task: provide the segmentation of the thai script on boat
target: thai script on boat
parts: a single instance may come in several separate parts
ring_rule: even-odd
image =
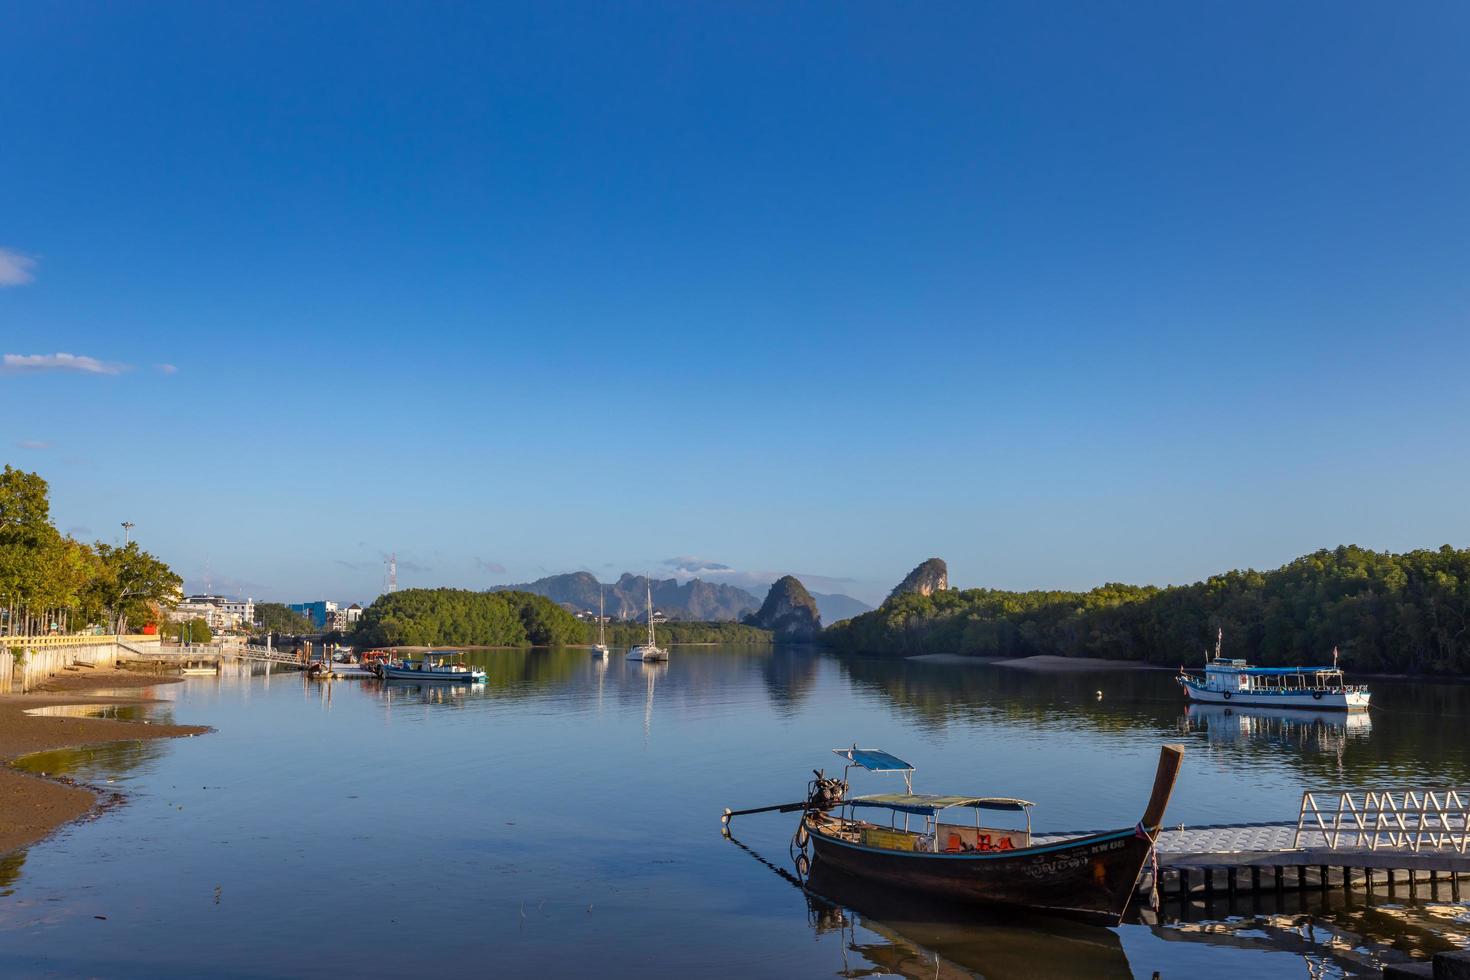
[[[1093,856],[1126,847],[1129,841],[1121,839],[1089,846],[1085,853],[1049,859],[1039,858],[1024,867],[1025,874],[1033,878],[1043,878],[1086,867]]]

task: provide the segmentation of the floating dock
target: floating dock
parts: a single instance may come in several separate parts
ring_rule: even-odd
[[[1371,894],[1380,887],[1393,896],[1402,887],[1414,898],[1422,885],[1429,887],[1428,897],[1439,896],[1443,887],[1452,901],[1461,901],[1463,879],[1470,878],[1470,789],[1433,789],[1397,790],[1305,790],[1297,820],[1165,828],[1155,844],[1159,872],[1156,884],[1162,900],[1295,890],[1364,889]],[[1075,834],[1037,834],[1034,840],[1062,839]]]

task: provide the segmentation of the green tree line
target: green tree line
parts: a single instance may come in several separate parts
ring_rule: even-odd
[[[1470,549],[1441,548],[1392,555],[1352,546],[1314,552],[1273,571],[1230,571],[1190,585],[1162,588],[1111,583],[1084,593],[1056,591],[949,590],[926,596],[909,594],[893,597],[876,610],[833,625],[821,635],[822,643],[842,651],[903,655],[938,653],[1017,657],[1040,654],[1137,660],[1160,664],[1198,664],[1223,629],[1225,654],[1265,665],[1322,664],[1330,662],[1332,648],[1340,648],[1343,665],[1355,670],[1457,675],[1470,674]]]
[[[0,475],[0,632],[9,635],[79,632],[95,623],[115,634],[162,619],[162,609],[174,604],[183,581],[168,566],[133,543],[120,548],[100,542],[88,545],[58,531],[50,517],[49,486],[42,477],[6,465]]]
[[[292,610],[287,604],[270,602],[255,603],[255,618],[259,628],[251,624],[252,630],[259,633],[278,633],[294,635],[314,634],[318,631],[309,618]]]
[[[772,643],[772,632],[733,622],[672,621],[656,625],[657,640],[661,644],[705,644],[752,645]],[[609,647],[631,647],[647,641],[647,623],[623,622],[610,622],[605,630]],[[595,622],[587,624],[589,638],[595,640],[597,631]]]
[[[439,588],[435,589],[408,589],[381,596],[364,611],[348,640],[358,648],[405,645],[444,646],[486,645],[497,646],[561,645],[586,642],[587,625],[546,597],[518,591],[482,592],[461,589]]]

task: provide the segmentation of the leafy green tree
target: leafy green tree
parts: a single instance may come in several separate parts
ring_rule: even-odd
[[[167,621],[160,624],[160,635],[167,639],[194,644],[207,644],[213,641],[213,634],[206,619],[198,617],[183,622]]]
[[[117,547],[98,542],[94,547],[99,563],[97,571],[86,586],[89,597],[106,615],[110,633],[126,633],[129,623],[142,623],[151,618],[159,607],[168,608],[176,605],[182,588],[182,579],[165,564],[141,549],[137,542],[132,542],[123,547]]]
[[[252,630],[263,635],[267,632],[300,635],[315,633],[316,629],[309,618],[292,610],[286,604],[261,602],[255,605],[255,618],[260,625]]]
[[[487,592],[447,589],[409,589],[381,596],[365,610],[349,639],[356,648],[407,645],[501,646],[558,645],[586,642],[587,625],[546,597],[517,591]]]

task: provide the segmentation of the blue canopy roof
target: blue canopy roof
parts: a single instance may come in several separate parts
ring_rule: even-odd
[[[1320,667],[1315,666],[1270,668],[1262,667],[1237,667],[1226,664],[1210,664],[1210,668],[1221,669],[1228,669],[1235,673],[1254,675],[1290,675],[1329,672],[1337,672],[1339,668],[1330,666]]]
[[[985,798],[920,794],[880,794],[849,799],[847,803],[854,807],[874,807],[920,815],[932,815],[952,807],[963,807],[1020,812],[1033,805],[1028,801],[1010,798]]]
[[[913,771],[914,766],[884,751],[875,749],[861,749],[855,746],[845,749],[833,749],[834,753],[854,764],[859,765],[871,772],[896,772]]]

